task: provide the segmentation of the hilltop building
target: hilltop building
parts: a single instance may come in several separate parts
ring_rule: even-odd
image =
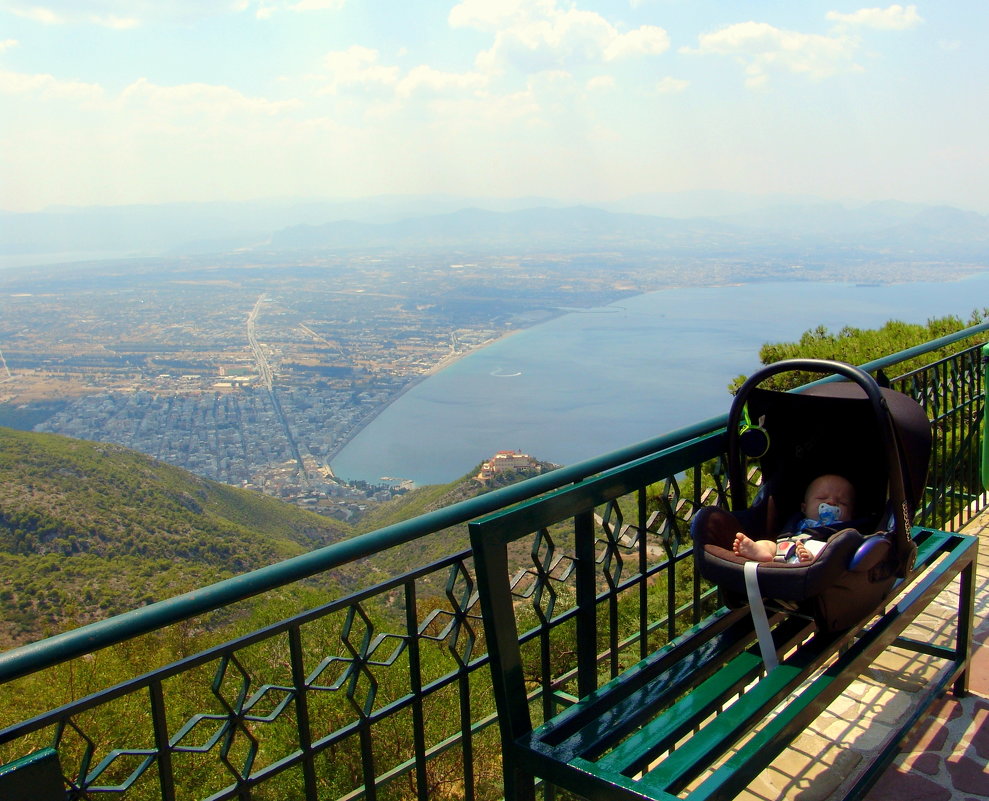
[[[528,455],[518,451],[503,450],[498,452],[490,459],[482,463],[480,472],[475,476],[476,480],[482,483],[488,483],[500,473],[539,469],[539,463]]]

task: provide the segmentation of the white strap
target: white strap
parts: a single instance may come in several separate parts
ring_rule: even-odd
[[[775,668],[779,664],[761,593],[759,589],[757,573],[759,562],[747,561],[743,567],[745,583],[751,614],[759,643],[761,654],[766,667],[767,673]]]

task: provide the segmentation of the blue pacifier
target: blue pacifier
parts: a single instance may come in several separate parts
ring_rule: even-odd
[[[831,526],[840,521],[840,507],[824,502],[820,504],[818,509],[819,517],[819,521],[822,526]]]

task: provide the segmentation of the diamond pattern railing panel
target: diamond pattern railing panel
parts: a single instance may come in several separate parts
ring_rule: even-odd
[[[985,504],[985,491],[981,478],[981,455],[985,399],[984,374],[981,347],[974,346],[891,380],[892,387],[913,397],[924,406],[932,423],[934,438],[931,466],[926,493],[918,515],[920,525],[936,526],[948,531],[957,531],[972,519]]]

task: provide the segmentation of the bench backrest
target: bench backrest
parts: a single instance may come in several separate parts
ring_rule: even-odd
[[[598,546],[599,528],[595,520],[595,509],[722,454],[723,438],[718,434],[671,449],[470,523],[469,529],[494,685],[493,689],[504,742],[511,741],[533,729],[522,659],[522,643],[527,634],[519,632],[515,609],[520,581],[525,583],[525,594],[533,603],[537,616],[554,617],[554,583],[564,578],[573,578],[575,594],[573,606],[563,614],[575,622],[576,688],[578,697],[584,697],[598,686]],[[511,544],[534,535],[529,568],[523,572],[510,563]]]
[[[64,801],[66,793],[57,751],[52,748],[46,748],[0,766],[0,798],[4,801]]]

